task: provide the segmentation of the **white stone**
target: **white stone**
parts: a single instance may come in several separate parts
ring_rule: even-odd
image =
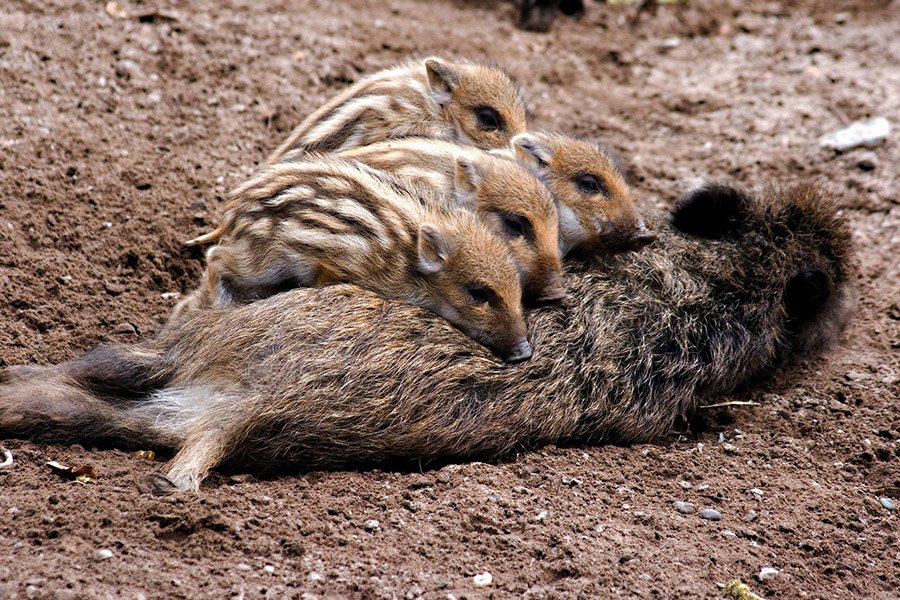
[[[374,519],[370,519],[365,522],[364,526],[367,531],[374,531],[379,529],[380,525],[379,521]]]
[[[100,561],[108,559],[113,557],[113,552],[106,548],[100,548],[95,551],[93,555],[95,560]]]
[[[830,133],[822,137],[819,142],[820,147],[841,152],[860,146],[873,146],[882,142],[889,136],[891,129],[891,123],[884,117],[877,117],[866,121],[857,121],[845,128]]]
[[[476,587],[486,587],[491,585],[493,581],[493,577],[491,573],[486,572],[475,575],[473,578],[473,582]]]
[[[771,567],[763,567],[757,575],[757,579],[761,581],[772,579],[779,575],[780,571],[778,569]]]

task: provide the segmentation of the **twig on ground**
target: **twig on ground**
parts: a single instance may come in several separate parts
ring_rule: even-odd
[[[726,402],[716,403],[714,404],[702,405],[698,408],[704,409],[719,408],[723,407],[736,406],[759,406],[759,403],[752,401],[730,401]]]

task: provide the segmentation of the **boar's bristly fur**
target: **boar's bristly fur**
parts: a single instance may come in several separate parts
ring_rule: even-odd
[[[336,467],[400,459],[491,457],[546,443],[650,440],[671,431],[674,424],[717,396],[771,371],[787,359],[821,350],[838,337],[854,305],[850,234],[827,195],[811,187],[795,187],[739,198],[740,219],[729,209],[725,235],[714,235],[715,223],[703,223],[703,237],[659,224],[659,242],[639,253],[618,254],[565,278],[573,303],[536,310],[529,315],[530,329],[540,352],[526,365],[506,365],[439,318],[419,308],[388,301],[349,286],[296,290],[234,309],[199,311],[163,330],[155,339],[137,345],[101,349],[58,367],[10,369],[0,390],[0,438],[14,436],[69,442],[103,440],[119,444],[177,450],[167,475],[179,489],[196,489],[210,469],[220,465],[257,470]],[[711,186],[690,194],[675,207],[674,222],[691,231],[688,216],[705,203],[721,206],[729,188]]]

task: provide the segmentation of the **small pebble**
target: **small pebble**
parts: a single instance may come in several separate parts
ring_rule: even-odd
[[[749,491],[755,496],[763,496],[764,494],[763,490],[759,488],[751,488]]]
[[[237,569],[242,570],[251,570],[252,568],[251,566],[245,563],[238,563],[237,565]]]
[[[574,487],[581,484],[582,482],[580,479],[567,477],[562,477],[562,484],[570,487]]]
[[[113,557],[113,552],[106,548],[101,548],[96,550],[93,554],[94,560],[99,561],[105,560]]]
[[[693,514],[696,510],[694,505],[688,502],[680,501],[674,502],[674,506],[677,511],[682,514]]]
[[[370,519],[365,522],[364,526],[367,531],[374,531],[379,529],[380,525],[379,521],[374,519]]]
[[[735,454],[737,451],[737,447],[732,444],[728,443],[726,443],[721,446],[726,454]]]
[[[262,570],[268,574],[274,574],[276,568],[272,565],[265,565]]]
[[[721,513],[714,509],[708,508],[700,511],[699,516],[704,519],[715,521],[721,520]]]
[[[759,581],[763,581],[772,579],[776,577],[780,572],[778,569],[771,567],[763,567],[756,576]]]
[[[896,502],[890,498],[886,497],[883,497],[878,500],[884,508],[888,510],[892,511],[896,509]]]
[[[111,283],[105,283],[104,288],[107,294],[112,296],[116,296],[120,295],[124,292],[125,288],[123,286]]]
[[[671,38],[666,38],[660,41],[657,45],[660,49],[666,50],[675,48],[679,46],[681,42],[679,38],[675,37],[669,37]]]
[[[486,587],[491,585],[493,581],[493,577],[491,573],[486,572],[475,575],[473,578],[473,582],[476,587]]]
[[[308,580],[312,582],[317,582],[324,581],[324,576],[317,572],[310,572],[308,576]]]
[[[820,147],[841,152],[860,146],[873,146],[882,142],[889,136],[891,129],[891,123],[884,117],[877,117],[864,121],[857,121],[845,128],[830,133],[822,137],[819,142]]]
[[[142,76],[143,74],[139,65],[135,62],[131,60],[126,59],[118,62],[115,66],[116,75],[123,78],[134,78]]]
[[[684,480],[678,481],[678,485],[683,489],[688,490],[692,489],[693,486],[688,482]]]
[[[534,520],[537,521],[541,522],[545,520],[549,512],[545,511],[540,511]]]
[[[701,492],[708,490],[710,486],[707,484],[701,484],[696,487],[696,491]]]
[[[145,108],[155,105],[160,103],[162,99],[162,95],[160,91],[154,91],[149,93],[146,97],[137,101],[138,106]]]

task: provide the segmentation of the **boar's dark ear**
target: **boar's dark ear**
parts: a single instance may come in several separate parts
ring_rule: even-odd
[[[672,214],[672,223],[675,228],[686,233],[709,239],[721,239],[737,233],[744,225],[752,199],[747,194],[732,187],[720,184],[710,183],[690,192],[678,201]]]
[[[789,325],[798,325],[814,317],[831,296],[831,283],[826,273],[819,269],[811,268],[802,271],[793,277],[786,286],[783,296],[785,311]]]

